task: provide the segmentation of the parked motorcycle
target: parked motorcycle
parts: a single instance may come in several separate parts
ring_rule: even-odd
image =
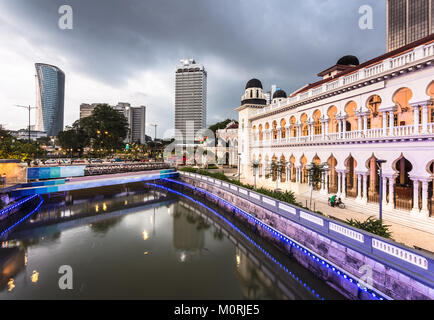
[[[339,198],[335,201],[334,205],[332,204],[331,199],[330,197],[328,200],[328,205],[332,207],[338,207],[342,209],[345,209],[345,205],[342,201],[341,198]]]

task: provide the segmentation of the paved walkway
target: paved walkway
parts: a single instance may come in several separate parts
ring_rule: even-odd
[[[397,242],[404,244],[411,247],[415,246],[434,253],[434,234],[415,229],[401,224],[384,219],[385,224],[390,226],[389,230],[391,231],[393,239]],[[343,220],[352,219],[364,221],[371,215],[358,211],[352,210],[348,208],[345,209],[331,208],[325,200],[316,198],[312,198],[315,203],[315,210],[320,211],[324,214],[330,216]],[[298,201],[304,204],[307,202],[309,205],[310,195],[308,191],[308,194],[295,194]],[[257,181],[257,187],[265,187],[271,189],[275,189],[275,182],[264,183],[261,181]],[[247,179],[241,179],[242,183],[247,183],[253,185],[253,180]]]

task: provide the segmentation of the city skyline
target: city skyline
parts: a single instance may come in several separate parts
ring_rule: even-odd
[[[362,1],[354,0],[347,4],[347,10],[339,10],[340,4],[311,1],[288,3],[282,1],[254,2],[250,5],[225,1],[219,3],[194,1],[187,5],[170,3],[169,11],[165,1],[152,4],[154,17],[149,17],[142,3],[132,1],[129,6],[114,3],[111,9],[99,11],[98,1],[91,5],[73,2],[74,18],[74,30],[60,30],[58,26],[60,0],[38,5],[22,1],[1,3],[0,23],[3,27],[0,33],[0,39],[9,45],[0,51],[1,60],[8,62],[4,68],[8,80],[0,81],[0,98],[5,116],[0,123],[11,129],[27,128],[27,121],[24,112],[9,112],[14,104],[34,105],[35,89],[32,66],[36,62],[43,62],[55,65],[62,69],[68,77],[65,95],[65,127],[79,118],[79,105],[84,102],[103,101],[113,105],[119,101],[129,101],[133,105],[148,105],[148,123],[159,123],[159,136],[174,126],[174,80],[173,73],[180,58],[192,56],[206,66],[209,74],[208,85],[208,125],[227,118],[235,118],[234,108],[239,102],[239,91],[245,84],[245,79],[256,77],[262,80],[266,89],[275,83],[289,94],[306,83],[311,83],[317,80],[312,74],[317,70],[332,64],[338,58],[346,54],[354,54],[364,61],[385,52],[385,3],[381,1]],[[374,30],[361,30],[359,26],[359,8],[366,4],[371,5],[374,13]],[[201,18],[186,23],[185,18],[193,8],[201,13]],[[223,20],[214,16],[213,12],[218,12],[229,9]],[[301,27],[300,18],[307,15],[312,18]],[[98,22],[113,20],[117,23],[110,25]],[[32,123],[36,120],[33,112]],[[337,25],[331,21],[341,21]],[[361,41],[352,41],[356,37]],[[277,5],[282,10],[275,10]]]

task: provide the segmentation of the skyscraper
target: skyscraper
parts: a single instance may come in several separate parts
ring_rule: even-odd
[[[145,132],[146,128],[146,108],[145,106],[142,106],[138,107],[132,107],[130,110],[130,116],[129,120],[131,133],[131,138],[132,142],[138,142],[142,144],[146,144],[146,136]]]
[[[207,106],[207,73],[203,65],[196,64],[196,62],[192,59],[181,60],[181,65],[177,67],[176,72],[175,97],[175,128],[177,131],[182,133],[182,137],[177,136],[177,140],[194,139],[199,130],[206,128]]]
[[[36,131],[46,131],[48,136],[56,136],[59,132],[63,130],[64,120],[64,102],[65,80],[65,73],[56,66],[40,63],[35,63],[36,73]]]
[[[386,10],[387,14],[387,51],[389,52],[425,37],[433,33],[434,24],[433,21],[434,16],[433,12],[434,8],[434,0],[387,0],[387,6]]]

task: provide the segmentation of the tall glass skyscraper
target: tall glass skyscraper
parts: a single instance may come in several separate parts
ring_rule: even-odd
[[[434,14],[434,0],[387,0],[387,51],[389,52],[430,35],[434,32]]]
[[[191,58],[186,60],[181,60],[181,65],[176,69],[175,98],[175,128],[178,133],[182,133],[182,138],[177,134],[177,140],[193,140],[201,129],[206,128],[207,108],[207,73],[203,65],[198,64]]]
[[[36,72],[36,130],[46,132],[48,136],[56,136],[59,132],[63,130],[64,120],[64,102],[65,80],[65,73],[56,66],[45,64],[37,63],[35,64]]]

